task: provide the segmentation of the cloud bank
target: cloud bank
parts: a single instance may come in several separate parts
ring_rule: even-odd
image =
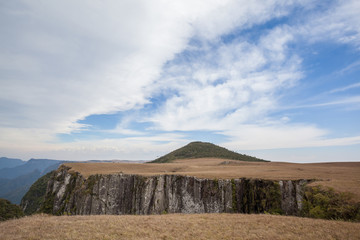
[[[296,117],[281,111],[287,105],[284,101],[309,74],[303,66],[304,55],[299,47],[327,43],[350,46],[355,52],[360,48],[360,7],[358,1],[319,1],[315,3],[308,1],[226,1],[109,1],[14,1],[1,3],[0,72],[1,76],[0,117],[0,150],[7,155],[37,156],[73,159],[107,159],[111,158],[134,159],[152,159],[159,154],[180,146],[195,138],[194,132],[200,131],[223,137],[208,139],[232,149],[253,150],[258,149],[308,147],[360,144],[359,134],[348,136],[331,136],[332,130],[315,123],[300,121]],[[100,115],[120,115],[116,126],[112,129],[92,131],[92,125],[86,123],[87,116]],[[334,94],[357,88],[358,83],[352,82],[347,85],[340,85],[327,92]],[[339,95],[336,101],[346,105],[350,102]],[[72,136],[71,141],[64,141],[59,135]],[[312,103],[314,107],[326,106],[326,102]],[[90,133],[91,137],[87,138],[82,135]]]

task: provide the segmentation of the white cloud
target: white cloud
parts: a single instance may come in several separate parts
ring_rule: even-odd
[[[272,148],[280,145],[299,146],[301,141],[328,144],[324,139],[325,131],[312,126],[292,125],[288,118],[270,119],[268,115],[278,107],[279,93],[294,86],[302,76],[300,58],[294,53],[289,52],[289,43],[297,42],[299,36],[315,41],[330,38],[340,43],[349,43],[359,47],[359,1],[339,1],[333,10],[313,14],[303,26],[281,25],[265,31],[256,39],[242,37],[223,42],[221,37],[234,31],[242,31],[270,20],[286,16],[296,7],[309,8],[308,1],[237,1],[233,0],[219,1],[174,1],[83,1],[74,1],[9,1],[2,5],[0,17],[0,80],[2,92],[0,102],[1,149],[27,152],[42,151],[51,152],[71,158],[71,153],[75,156],[111,156],[115,153],[125,156],[142,148],[151,153],[183,143],[183,136],[164,135],[153,137],[142,137],[140,131],[128,129],[128,122],[135,119],[130,116],[118,125],[114,132],[133,135],[137,137],[115,140],[87,141],[68,144],[56,142],[56,134],[78,131],[85,127],[77,121],[93,114],[106,114],[133,109],[141,110],[151,97],[162,92],[167,98],[162,107],[148,116],[137,116],[136,121],[150,121],[155,123],[155,129],[170,131],[177,130],[211,130],[221,132],[234,138],[232,144],[239,143],[254,149],[257,139],[243,139],[244,132],[261,138],[262,131],[266,139],[272,135],[289,140],[273,141]],[[188,60],[178,63],[172,60],[185,51],[189,51]],[[255,125],[279,121],[283,124],[264,127]],[[289,133],[299,137],[292,140],[287,137]],[[192,39],[199,44],[190,44]],[[155,144],[163,141],[171,143]],[[256,146],[266,146],[265,142]],[[336,144],[337,140],[328,140]]]
[[[141,136],[113,139],[84,140],[67,143],[66,142],[60,143],[53,139],[53,141],[48,141],[53,136],[48,136],[46,130],[42,131],[38,129],[24,129],[12,130],[7,134],[8,129],[0,129],[5,136],[10,136],[11,138],[0,137],[0,152],[5,153],[9,157],[17,157],[26,160],[32,158],[46,158],[64,160],[89,160],[93,159],[106,160],[112,159],[125,160],[152,160],[159,156],[176,149],[188,143],[181,134],[164,134],[149,136]],[[34,141],[29,136],[38,136],[38,141]]]
[[[252,150],[259,149],[268,149],[291,148],[313,147],[328,146],[336,146],[360,144],[360,136],[345,137],[339,138],[328,138],[327,136],[329,132],[325,130],[320,129],[315,126],[303,125],[293,125],[295,124],[283,125],[276,124],[274,125],[252,125],[240,125],[238,129],[224,132],[225,135],[231,136],[230,141],[224,144],[225,145],[232,149]]]
[[[292,86],[302,75],[298,68],[300,61],[296,55],[290,56],[286,47],[292,37],[286,26],[282,28],[276,28],[260,38],[259,42],[252,43],[236,40],[232,43],[209,48],[206,46],[199,49],[200,55],[185,63],[176,61],[168,67],[168,72],[158,84],[164,88],[176,91],[177,95],[169,98],[163,107],[148,120],[156,123],[158,129],[169,131],[176,130],[213,130],[236,129],[239,124],[255,121],[264,117],[277,106],[277,92]]]
[[[360,2],[356,0],[351,0],[341,1],[339,0],[330,5],[321,13],[316,12],[316,13],[308,17],[304,25],[294,30],[299,36],[304,38],[308,41],[316,42],[317,41],[327,41],[332,40],[340,43],[351,44],[355,45],[359,50],[360,46],[360,16],[359,12],[360,6]]]
[[[24,2],[24,11],[15,15],[11,12],[7,12],[10,21],[17,21],[18,28],[13,28],[8,36],[10,42],[12,37],[21,40],[15,41],[18,51],[22,51],[21,59],[13,52],[8,53],[9,57],[1,61],[2,66],[6,64],[6,69],[17,70],[6,79],[2,78],[2,86],[5,92],[0,98],[8,104],[22,108],[15,117],[11,117],[11,111],[3,111],[2,120],[14,126],[47,128],[54,133],[67,132],[77,126],[73,124],[78,120],[95,113],[106,113],[129,109],[148,102],[143,87],[151,83],[158,75],[163,63],[177,52],[181,50],[190,34],[190,29],[173,6],[161,2],[131,1],[125,2],[112,1],[106,2],[62,1],[60,5],[49,2],[35,2]],[[7,46],[3,45],[1,51],[9,51]],[[37,64],[32,68],[30,63]],[[38,71],[33,73],[35,67]]]
[[[108,1],[102,2],[62,1],[58,3],[43,1],[19,1],[16,6],[8,2],[3,9],[2,24],[7,31],[2,37],[3,43],[0,52],[15,60],[6,62],[6,68],[16,70],[2,77],[2,86],[7,92],[0,97],[10,107],[2,109],[1,121],[15,128],[19,126],[31,128],[40,126],[52,133],[68,132],[78,127],[76,121],[92,114],[109,113],[139,107],[148,102],[149,92],[144,91],[159,75],[163,64],[185,48],[188,41],[194,34],[208,39],[227,32],[236,27],[258,23],[274,17],[284,15],[291,4],[279,4],[275,1],[266,3],[258,2],[247,3],[234,1],[183,1],[174,3],[159,1],[148,1]],[[22,109],[14,114],[10,109],[17,108]],[[9,24],[16,27],[9,28]],[[16,56],[21,56],[22,61]]]
[[[302,1],[278,1],[274,0],[268,1],[251,1],[242,0],[238,1],[218,1],[223,3],[212,9],[205,15],[205,14],[194,19],[194,24],[196,31],[196,35],[202,39],[213,40],[222,35],[228,33],[236,28],[247,29],[257,24],[261,24],[271,19],[279,18],[288,15],[295,7],[302,6],[302,7],[306,6],[309,1],[306,0]],[[207,5],[208,1],[203,4]]]

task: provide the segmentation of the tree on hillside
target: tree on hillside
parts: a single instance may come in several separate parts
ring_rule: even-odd
[[[0,199],[0,221],[3,221],[14,218],[18,218],[24,216],[24,214],[20,207],[18,205],[14,204],[13,204],[9,201],[5,199]]]

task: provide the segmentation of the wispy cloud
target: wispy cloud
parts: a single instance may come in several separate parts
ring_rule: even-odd
[[[355,96],[353,97],[343,98],[333,101],[324,102],[320,103],[316,103],[304,105],[299,105],[282,107],[282,109],[291,109],[310,108],[315,108],[331,106],[338,105],[346,105],[356,103],[360,103],[360,96]]]
[[[299,37],[303,38],[307,41],[315,42],[322,41],[322,42],[331,40],[343,44],[351,44],[357,47],[358,51],[360,46],[360,18],[359,14],[360,2],[355,0],[349,0],[345,1],[334,1],[319,3],[319,5],[324,4],[324,10],[320,12],[316,11],[312,14],[309,14],[305,20],[303,20],[303,24],[296,27],[295,31],[299,33]]]
[[[347,90],[360,87],[360,82],[358,83],[353,84],[343,87],[334,89],[329,92],[329,93],[333,93],[347,91]]]
[[[360,61],[356,61],[354,62],[342,69],[337,72],[337,74],[343,75],[342,74],[348,73],[355,70],[360,68]]]

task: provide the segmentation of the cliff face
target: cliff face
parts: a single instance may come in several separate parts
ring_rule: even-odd
[[[55,214],[78,214],[82,215],[97,214],[150,214],[173,213],[221,213],[225,212],[252,213],[262,213],[266,212],[290,215],[298,215],[302,206],[303,190],[306,180],[286,181],[277,181],[250,179],[215,180],[199,179],[195,177],[175,175],[166,175],[147,177],[136,175],[119,174],[105,175],[94,175],[85,180],[79,173],[70,172],[67,167],[62,166],[54,174],[48,183],[44,204],[40,209],[44,212]]]

